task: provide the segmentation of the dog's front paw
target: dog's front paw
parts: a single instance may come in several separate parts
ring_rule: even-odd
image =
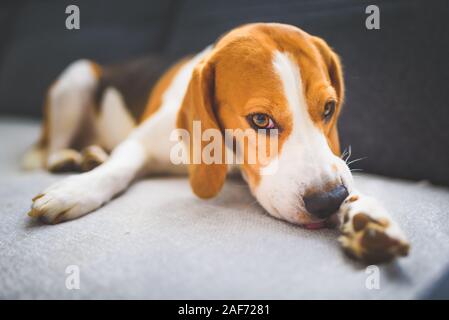
[[[410,246],[402,232],[396,224],[379,204],[372,198],[359,195],[354,195],[349,197],[343,204],[340,210],[342,222],[341,230],[342,234],[339,239],[345,252],[351,256],[370,264],[382,263],[390,261],[397,257],[408,255]]]
[[[44,222],[53,224],[79,217],[92,211],[101,206],[103,202],[102,200],[101,193],[96,192],[94,186],[91,182],[88,176],[82,175],[77,175],[65,179],[53,185],[32,199],[31,211],[27,214],[32,217],[39,218]]]

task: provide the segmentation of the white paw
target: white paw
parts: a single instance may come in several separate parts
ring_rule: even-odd
[[[351,195],[345,201],[340,208],[341,226],[342,235],[339,239],[345,251],[352,256],[368,263],[378,263],[390,261],[396,257],[408,255],[410,246],[405,236],[396,223],[391,218],[383,207],[374,199],[370,197],[359,195]]]
[[[104,198],[95,186],[95,182],[92,177],[86,174],[82,174],[69,177],[51,186],[41,193],[32,199],[31,211],[27,214],[32,217],[41,218],[44,222],[53,224],[68,220],[74,219],[90,212],[101,206],[104,202]]]

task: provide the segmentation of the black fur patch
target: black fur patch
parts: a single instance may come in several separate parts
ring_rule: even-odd
[[[95,94],[95,102],[96,108],[100,108],[101,102],[106,88],[111,87],[115,88],[121,93],[127,108],[136,121],[139,121],[145,109],[151,90],[163,73],[170,65],[170,60],[156,56],[150,56],[120,64],[102,67],[102,73]]]

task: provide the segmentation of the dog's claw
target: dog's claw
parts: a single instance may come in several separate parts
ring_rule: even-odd
[[[33,202],[44,196],[44,194],[40,193],[42,194],[39,194],[32,198],[32,200]]]
[[[28,215],[29,216],[33,218],[37,218],[43,214],[42,212],[33,208],[27,213]]]

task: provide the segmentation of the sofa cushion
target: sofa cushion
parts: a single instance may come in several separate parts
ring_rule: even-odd
[[[412,244],[411,255],[394,263],[380,266],[380,288],[371,290],[366,287],[368,274],[364,266],[348,258],[343,254],[337,241],[338,232],[334,230],[306,230],[268,216],[254,200],[242,180],[229,180],[218,197],[208,201],[198,199],[192,194],[187,178],[162,177],[145,179],[132,186],[128,191],[99,210],[80,219],[53,226],[38,224],[26,216],[33,196],[62,177],[42,172],[21,172],[17,165],[21,153],[38,136],[37,124],[4,119],[0,123],[0,144],[3,148],[0,154],[0,298],[50,298],[54,299],[101,298],[234,299],[309,299],[316,298],[361,299],[365,298],[406,299],[419,297],[433,285],[449,262],[449,224],[447,212],[449,205],[449,190],[424,183],[415,183],[369,175],[357,175],[356,180],[359,189],[382,200],[407,235]],[[80,273],[80,290],[68,290],[65,285],[66,268],[71,265],[78,265]]]

